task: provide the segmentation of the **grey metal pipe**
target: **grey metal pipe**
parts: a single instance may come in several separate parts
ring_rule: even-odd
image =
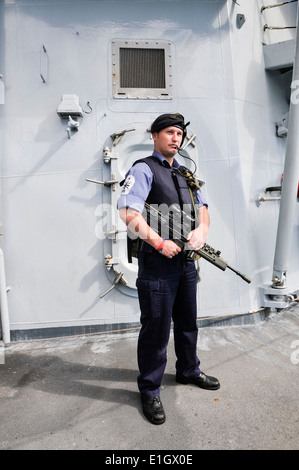
[[[4,258],[2,247],[3,228],[2,225],[2,196],[1,173],[0,176],[0,321],[2,332],[2,337],[4,344],[10,344],[10,329],[9,316],[7,296],[7,291],[5,271]],[[0,80],[0,104],[5,104],[5,89],[4,84],[2,80]],[[0,73],[0,79],[4,78]]]
[[[1,317],[2,333],[2,337],[4,344],[10,344],[10,329],[9,316],[7,296],[7,291],[5,271],[4,261],[4,257],[2,249],[0,249],[0,299]]]
[[[283,178],[279,216],[276,243],[275,254],[273,267],[272,286],[278,288],[285,287],[292,240],[299,177],[299,100],[291,99],[289,115],[289,121]],[[299,81],[299,7],[297,13],[297,31],[295,57],[294,59],[292,84],[297,85]]]

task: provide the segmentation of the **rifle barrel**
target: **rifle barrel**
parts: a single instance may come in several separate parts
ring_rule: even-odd
[[[233,271],[233,272],[239,276],[245,281],[250,284],[252,280],[247,275],[243,274],[235,269],[229,265],[227,265],[227,269],[228,268]]]

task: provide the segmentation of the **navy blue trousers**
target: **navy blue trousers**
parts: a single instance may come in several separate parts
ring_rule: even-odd
[[[197,313],[196,299],[197,281],[194,262],[187,260],[184,253],[180,253],[170,260],[157,252],[147,253],[140,252],[138,260],[139,264],[139,270],[136,284],[138,292],[141,314],[141,328],[138,340],[137,356],[140,374],[138,378],[138,387],[143,398],[151,398],[160,394],[160,388],[167,361],[167,351],[172,319],[173,327],[175,351],[177,359],[176,364],[176,373],[182,377],[198,376],[200,372],[199,366],[200,362],[196,353],[198,330],[196,321]]]

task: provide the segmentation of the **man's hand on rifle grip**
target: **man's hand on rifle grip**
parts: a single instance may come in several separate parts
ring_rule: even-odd
[[[171,240],[165,240],[164,246],[162,251],[161,254],[169,258],[171,258],[178,254],[180,251],[181,253],[181,248],[175,243]]]

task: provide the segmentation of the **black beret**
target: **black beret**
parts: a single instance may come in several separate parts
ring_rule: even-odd
[[[191,123],[189,122],[185,124],[184,122],[184,118],[181,114],[177,113],[174,114],[164,114],[159,116],[152,124],[151,129],[151,133],[158,132],[163,129],[172,126],[180,128],[183,132],[183,138],[181,144],[181,146],[186,136],[186,127]]]

